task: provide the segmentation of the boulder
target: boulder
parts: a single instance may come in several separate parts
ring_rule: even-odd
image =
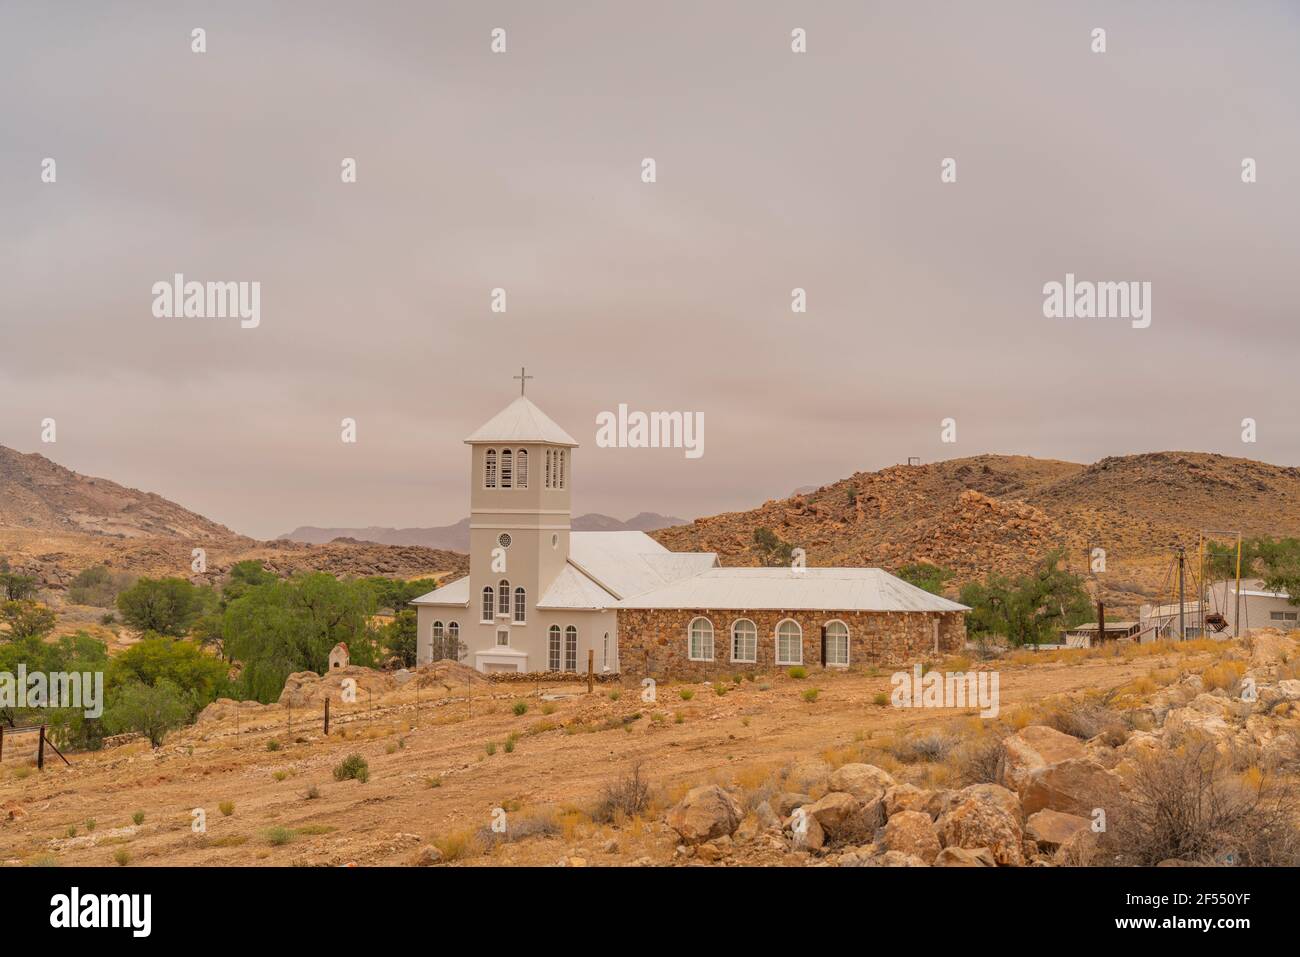
[[[991,851],[987,848],[980,848],[970,849],[958,847],[947,847],[942,849],[933,861],[933,866],[946,867],[996,867],[996,862]]]
[[[1031,725],[1003,740],[1004,753],[999,766],[998,782],[1014,791],[1022,791],[1032,773],[1037,770],[1060,761],[1086,756],[1084,743],[1072,736],[1043,725]]]
[[[1080,816],[1061,812],[1050,809],[1043,809],[1033,814],[1026,820],[1025,831],[1027,835],[1045,850],[1053,851],[1070,839],[1078,830],[1090,828],[1090,820]]]
[[[824,829],[833,835],[835,831],[843,826],[859,813],[860,807],[859,802],[852,795],[845,792],[830,792],[815,802],[804,807],[805,813],[812,815]]]
[[[821,849],[825,843],[825,832],[816,818],[805,809],[797,809],[787,825],[792,834],[792,841],[796,849],[813,851]]]
[[[923,790],[911,784],[900,784],[885,790],[882,801],[885,817],[891,817],[898,812],[907,810],[928,812],[928,806],[935,792],[928,790]]]
[[[780,819],[768,801],[761,801],[754,809],[755,816],[761,829],[766,829],[780,826]]]
[[[933,862],[941,850],[939,838],[933,823],[928,814],[919,811],[903,810],[891,816],[885,825],[880,845],[887,850],[900,852],[922,858],[927,864]]]
[[[1103,766],[1093,758],[1079,758],[1062,761],[1034,771],[1020,796],[1024,814],[1032,814],[1045,808],[1089,818],[1096,807],[1112,810],[1121,798],[1124,787],[1121,777]]]
[[[872,765],[861,763],[852,763],[841,766],[830,775],[829,786],[831,790],[847,792],[861,800],[865,801],[878,797],[897,783],[893,777],[881,769]]]
[[[1188,707],[1172,709],[1166,716],[1161,734],[1166,744],[1175,742],[1179,738],[1190,734],[1209,738],[1218,741],[1224,740],[1232,735],[1232,728],[1224,718],[1217,714],[1211,714]]]
[[[870,859],[865,866],[882,867],[923,867],[928,866],[926,861],[918,857],[898,851],[891,850]]]
[[[1300,679],[1286,679],[1278,682],[1276,686],[1281,697],[1289,701],[1293,701],[1300,700]]]
[[[732,833],[738,828],[743,816],[741,807],[729,793],[717,785],[707,785],[691,789],[681,802],[668,812],[666,823],[679,834],[685,844],[696,845]]]
[[[935,823],[944,846],[969,849],[988,848],[998,865],[1019,866],[1023,863],[1022,843],[1023,835],[1018,818],[996,801],[973,795],[959,802]]]
[[[1059,866],[1090,866],[1095,858],[1099,844],[1099,835],[1088,827],[1077,831],[1058,847],[1053,857],[1053,862]]]

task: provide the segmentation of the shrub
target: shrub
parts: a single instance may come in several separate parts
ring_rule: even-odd
[[[118,848],[114,854],[114,860],[118,866],[127,866],[131,859],[130,855],[126,848]]]
[[[638,762],[625,774],[604,789],[592,815],[593,820],[599,823],[611,823],[620,817],[630,818],[644,811],[650,803],[650,787],[648,781],[642,776],[642,765]]]
[[[219,803],[219,807],[220,813],[224,816],[230,816],[234,813],[235,806],[234,802],[226,800]]]
[[[802,697],[805,702],[812,703],[817,700],[819,693],[819,689],[815,688],[809,688],[802,692]]]
[[[266,750],[269,752],[276,752],[280,751],[282,746],[279,741],[275,739],[270,739],[266,745]]]
[[[528,711],[528,706],[526,702],[522,700],[519,700],[513,703],[512,710],[516,716],[522,716]]]
[[[513,753],[518,738],[517,734],[513,733],[507,737],[507,738],[503,745],[503,750],[507,753]]]
[[[442,783],[442,779],[441,776],[432,776],[425,779],[426,786],[431,789],[441,787]]]
[[[693,699],[695,693],[693,689],[684,687],[679,690],[679,695],[682,701],[688,701]]]
[[[273,772],[273,779],[278,782],[285,780],[289,775],[287,771],[281,769]]]
[[[890,751],[897,759],[905,763],[922,761],[933,762],[943,762],[959,742],[954,736],[942,731],[934,730],[921,733],[891,744]]]
[[[963,785],[990,783],[998,783],[998,774],[1005,750],[1001,739],[991,734],[961,746],[956,755],[956,769]]]
[[[354,779],[364,783],[368,781],[369,775],[368,763],[360,754],[354,753],[347,757],[333,769],[333,777],[339,781]]]
[[[806,669],[802,666],[795,666],[788,669],[788,675],[793,679],[804,679],[807,675]]]
[[[298,835],[294,830],[281,826],[275,826],[265,831],[263,837],[271,846],[281,846],[290,843],[296,839]]]
[[[608,694],[609,700],[615,702],[621,699],[621,689],[612,689]]]
[[[1238,778],[1210,739],[1193,738],[1173,749],[1139,760],[1127,799],[1119,805],[1100,846],[1106,864],[1151,866],[1168,859],[1248,866],[1294,866],[1300,862],[1300,835],[1292,822],[1300,810],[1293,786],[1258,774]]]
[[[320,792],[318,786],[313,784],[308,787],[303,796],[305,800],[314,800],[320,798]]]
[[[544,716],[553,714],[556,709],[554,703],[548,702],[543,704],[541,710]]]
[[[1125,732],[1123,720],[1114,712],[1095,700],[1067,700],[1051,709],[1044,719],[1045,723],[1063,733],[1085,740],[1104,733],[1108,735],[1107,743],[1114,745],[1123,743]]]
[[[873,702],[876,706],[883,707],[887,706],[890,702],[889,695],[883,692],[879,692],[873,698]]]
[[[142,825],[145,819],[145,812],[141,810],[137,810],[132,816],[133,823],[137,826]]]
[[[495,742],[488,742],[485,748],[485,751],[488,756],[494,755],[497,747]]]
[[[713,684],[713,690],[716,696],[724,696],[730,690],[727,685],[720,682]]]

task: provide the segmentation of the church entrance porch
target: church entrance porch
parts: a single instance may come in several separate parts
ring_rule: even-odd
[[[495,647],[475,652],[475,668],[483,673],[514,672],[527,672],[527,653],[507,647]]]

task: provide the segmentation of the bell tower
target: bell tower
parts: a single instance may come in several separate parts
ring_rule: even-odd
[[[469,650],[487,658],[517,656],[527,649],[540,649],[544,630],[535,605],[564,568],[568,558],[571,512],[571,487],[577,442],[523,394],[528,377],[520,370],[521,395],[464,441],[470,446],[470,601],[465,630]],[[530,670],[545,668],[545,662],[528,661]]]

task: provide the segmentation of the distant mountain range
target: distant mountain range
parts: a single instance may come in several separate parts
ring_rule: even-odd
[[[361,528],[301,526],[277,539],[310,544],[322,544],[339,539],[403,546],[415,545],[433,548],[466,552],[469,548],[470,536],[470,520],[466,518],[452,525],[438,527],[416,528],[367,527]],[[649,532],[685,523],[683,519],[643,511],[626,522],[597,512],[574,517],[571,522],[572,529],[578,531],[608,531],[629,530]]]

